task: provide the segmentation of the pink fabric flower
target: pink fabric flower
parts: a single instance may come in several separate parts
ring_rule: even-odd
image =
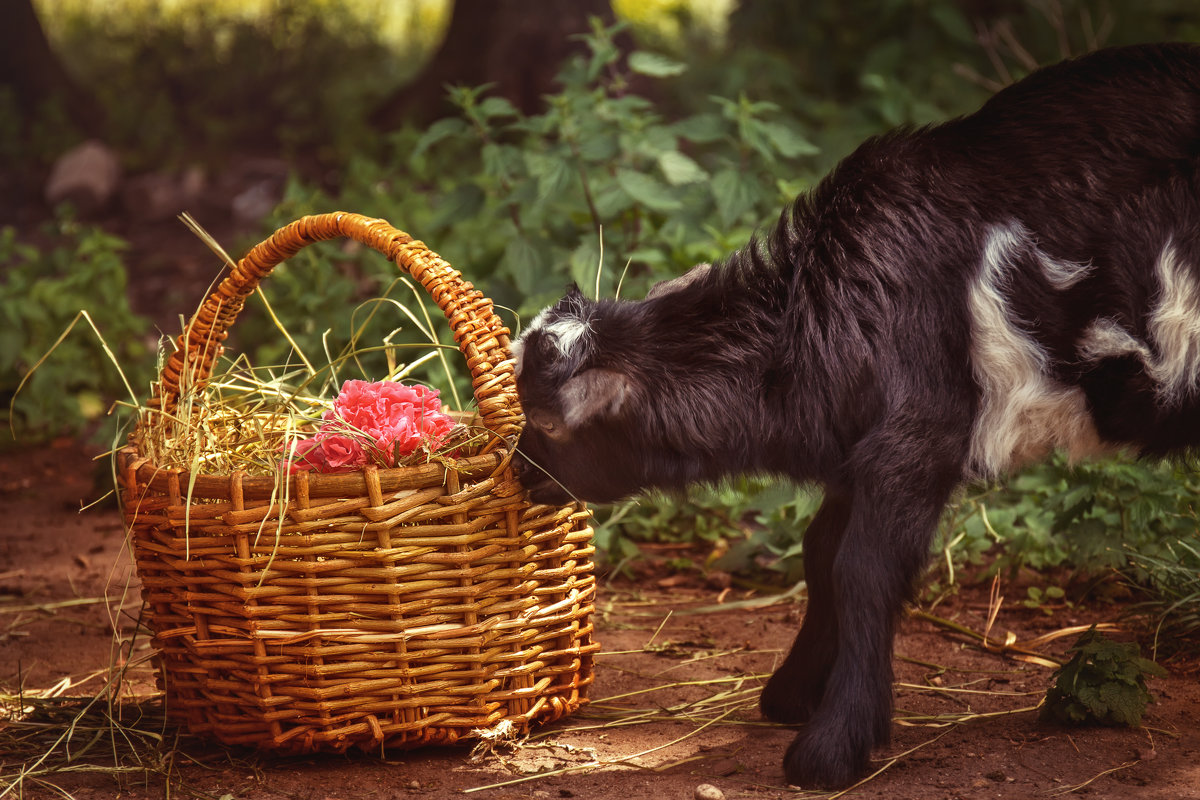
[[[324,472],[350,471],[373,461],[384,466],[396,466],[400,460],[424,447],[434,452],[454,427],[454,421],[442,412],[438,392],[421,385],[410,386],[390,381],[372,382],[348,379],[334,401],[332,409],[324,414],[321,426],[316,435],[296,443],[295,456],[290,459],[288,471],[313,470]]]

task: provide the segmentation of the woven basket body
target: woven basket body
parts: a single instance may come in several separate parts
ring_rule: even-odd
[[[170,712],[191,730],[225,742],[287,752],[449,744],[510,721],[518,731],[573,711],[583,700],[592,676],[594,583],[589,515],[582,506],[532,506],[507,465],[521,420],[507,348],[508,335],[485,298],[435,254],[385,223],[347,213],[298,219],[250,252],[202,306],[161,374],[149,411],[117,457],[122,502]],[[425,288],[445,313],[470,370],[482,424],[494,435],[481,453],[454,462],[339,474],[298,473],[288,478],[193,474],[151,463],[143,446],[155,413],[180,413],[181,382],[203,383],[244,300],[275,265],[313,241],[348,235],[384,253]]]

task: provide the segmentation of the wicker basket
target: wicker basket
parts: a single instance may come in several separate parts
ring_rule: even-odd
[[[286,752],[448,744],[510,722],[518,732],[578,708],[592,679],[594,578],[589,514],[583,506],[532,506],[509,468],[510,445],[522,425],[505,330],[487,300],[434,252],[386,223],[346,212],[300,218],[254,248],[205,301],[163,369],[148,411],[117,457],[122,503],[170,712],[192,731],[224,742]],[[144,456],[149,415],[177,408],[183,381],[204,382],[245,299],[275,266],[313,241],[348,236],[381,252],[422,286],[444,312],[469,368],[482,425],[495,435],[481,453],[459,460],[453,469],[437,464],[395,468],[368,467],[346,474],[296,473],[281,487],[273,477],[195,474],[156,465]]]

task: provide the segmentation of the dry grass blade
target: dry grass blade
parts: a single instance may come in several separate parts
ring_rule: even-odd
[[[137,403],[137,394],[133,389],[116,355],[87,310],[80,310],[45,353],[26,371],[12,394],[9,405],[9,425],[11,434],[16,438],[15,417],[15,408],[17,399],[25,386],[35,373],[51,356],[67,338],[81,320],[85,321],[91,329],[106,356],[115,367],[127,392],[135,404]]]
[[[977,643],[985,651],[1014,658],[1029,663],[1055,669],[1062,664],[1061,660],[1042,653],[1038,650],[1051,642],[1065,637],[1076,636],[1094,626],[1097,630],[1112,631],[1119,627],[1111,623],[1070,626],[1023,641],[1017,639],[1015,634],[1009,631],[1001,642],[992,637],[991,633],[1002,607],[1004,598],[999,592],[998,579],[993,582],[985,628],[980,632],[961,624],[915,608],[909,613],[912,617],[928,622],[944,630],[960,634]]]
[[[1115,767],[1101,771],[1086,781],[1072,786],[1066,786],[1055,789],[1045,793],[1049,796],[1056,797],[1081,791],[1086,790],[1088,786],[1103,777],[1135,766],[1141,762],[1140,758],[1134,760],[1125,762]]]
[[[70,796],[55,784],[55,776],[86,772],[112,776],[168,776],[170,763],[175,759],[175,746],[160,698],[138,703],[119,703],[108,697],[107,691],[89,697],[65,694],[78,686],[68,679],[47,690],[0,694],[0,752],[19,765],[15,772],[6,771],[0,778],[0,797],[19,796],[34,786]]]
[[[40,604],[14,605],[0,605],[0,614],[6,614],[32,612],[42,612],[51,615],[59,609],[107,603],[107,599],[103,597],[89,597],[87,598],[75,598],[67,600],[55,601]]]
[[[314,365],[277,315],[261,287],[254,288],[257,298],[301,365],[255,366],[243,353],[209,376],[181,374],[176,411],[148,414],[139,406],[138,412],[148,424],[140,437],[143,453],[157,465],[185,469],[192,477],[199,473],[222,474],[243,471],[248,475],[280,477],[282,456],[294,442],[315,432],[331,402],[326,398],[338,389],[340,367],[356,365],[363,377],[369,377],[364,358],[382,354],[388,363],[386,380],[401,380],[432,359],[439,359],[455,408],[463,409],[453,372],[443,351],[457,348],[441,343],[423,292],[404,277],[393,279],[381,296],[352,309],[350,338],[339,353],[326,352],[328,364],[319,368]],[[384,306],[409,320],[424,342],[394,342],[395,329],[376,344],[363,341],[370,324]],[[185,213],[179,219],[232,271],[238,264],[196,220]],[[407,288],[419,310],[415,311],[389,296],[399,287]],[[405,348],[427,351],[402,364],[395,355]],[[440,452],[424,454],[435,458],[465,445],[462,434]]]

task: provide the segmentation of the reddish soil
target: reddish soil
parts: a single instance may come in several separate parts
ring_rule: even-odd
[[[400,797],[448,797],[466,791],[483,800],[518,798],[691,798],[698,784],[713,784],[728,798],[777,798],[796,794],[784,785],[780,763],[792,731],[760,721],[755,706],[756,689],[781,657],[803,613],[803,602],[782,601],[762,608],[693,613],[697,608],[744,599],[735,589],[723,595],[696,580],[649,572],[639,582],[602,583],[596,626],[603,645],[590,707],[518,744],[501,744],[474,760],[467,748],[284,759],[184,740],[167,780],[160,773],[132,773],[121,779],[95,772],[63,772],[13,788],[8,797],[62,797],[55,785],[76,798],[235,798],[239,800],[377,800]],[[844,796],[896,800],[947,798],[1048,798],[1069,794],[1098,798],[1200,799],[1200,689],[1194,663],[1169,663],[1170,675],[1151,682],[1156,698],[1141,729],[1063,728],[1039,722],[1032,710],[1049,684],[1051,669],[984,651],[968,639],[913,616],[904,622],[896,647],[898,708],[892,744],[875,755],[883,772]],[[74,442],[0,452],[0,690],[43,690],[70,678],[67,696],[93,694],[118,651],[113,631],[128,637],[138,610],[136,580],[125,548],[119,514],[110,507],[78,509],[98,495],[89,454]],[[1022,641],[1071,625],[1116,619],[1121,609],[1109,604],[1063,607],[1050,614],[1009,602],[1000,611],[992,637],[1002,640],[1009,631]],[[966,587],[933,610],[973,630],[983,630],[988,606],[987,587]],[[0,752],[0,795],[29,756]],[[152,673],[144,664],[129,671],[129,692],[152,692]],[[1045,655],[1061,656],[1073,636],[1039,647]],[[105,744],[89,762],[102,765],[111,749]],[[148,654],[135,647],[135,661]]]

